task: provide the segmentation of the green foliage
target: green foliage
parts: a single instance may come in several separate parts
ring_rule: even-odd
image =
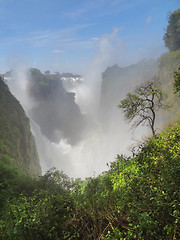
[[[159,84],[158,80],[155,76],[152,80],[141,84],[137,86],[133,93],[128,93],[126,98],[120,102],[119,108],[123,109],[125,116],[130,122],[134,120],[134,119],[138,119],[134,122],[133,126],[134,128],[139,126],[141,124],[145,124],[147,123],[150,127],[154,136],[155,132],[154,126],[155,124],[156,111],[164,107],[162,103],[163,98],[163,94]]]
[[[162,77],[162,81],[165,83],[170,80],[171,80],[171,77],[173,77],[173,73],[177,70],[180,64],[180,50],[176,50],[178,51],[175,51],[163,54],[159,59],[159,72],[160,76],[163,75]]]
[[[128,97],[120,102],[122,103],[118,106],[124,110],[125,117],[128,119],[133,120],[135,116],[135,115],[139,110],[139,106],[140,108],[143,102],[143,99],[142,99],[138,96],[135,94],[128,93],[127,96]]]
[[[170,108],[166,111],[161,111],[161,116],[159,116],[163,119],[163,123],[167,122],[171,122],[172,120],[176,122],[179,120],[180,116],[179,108],[180,104],[180,99],[178,96],[178,94],[174,94],[174,90],[173,86],[174,82],[174,72],[176,72],[180,65],[180,49],[176,51],[170,52],[165,54],[160,57],[159,62],[159,80],[160,80],[163,92],[166,92],[166,96],[165,100],[166,104],[170,106]]]
[[[139,147],[138,151],[134,153],[133,157],[118,156],[116,161],[111,163],[109,171],[105,172],[97,177],[89,178],[84,180],[78,179],[70,179],[66,174],[53,168],[48,171],[45,175],[35,179],[25,173],[18,161],[21,157],[21,139],[29,131],[26,127],[27,119],[21,114],[23,109],[19,108],[11,109],[15,101],[3,93],[8,89],[3,83],[0,89],[5,88],[0,94],[0,109],[2,114],[0,117],[0,131],[1,135],[0,144],[0,236],[1,240],[10,240],[14,239],[21,240],[75,240],[79,239],[86,240],[90,239],[109,240],[121,239],[131,240],[135,239],[140,240],[171,240],[180,239],[180,197],[179,193],[180,179],[180,123],[165,129],[162,133],[151,138]],[[140,85],[133,94],[129,94],[127,98],[123,103],[127,111],[127,118],[134,119],[133,112],[138,112],[139,106],[146,108],[145,101],[149,96],[158,95],[158,102],[153,102],[155,109],[161,107],[161,103],[162,91],[150,82],[146,85]],[[4,109],[4,102],[8,102],[7,109]],[[15,128],[12,127],[12,121],[15,121]],[[1,124],[6,128],[4,129]],[[11,135],[12,132],[15,136]]]
[[[24,111],[20,104],[17,100],[10,92],[7,86],[0,77],[0,155],[5,154],[14,160],[14,164],[22,167],[28,172],[37,176],[41,175],[41,170],[34,140],[30,130],[29,120],[26,116]]]
[[[70,235],[66,227],[66,221],[73,208],[72,199],[70,193],[64,189],[64,185],[63,180],[57,184],[55,179],[49,180],[48,176],[46,175],[42,177],[38,180],[22,175],[16,169],[4,167],[5,170],[0,169],[2,174],[4,176],[4,189],[1,188],[1,194],[5,194],[5,199],[3,205],[3,210],[0,214],[0,233],[1,239],[33,239],[64,239],[63,236]]]
[[[163,55],[159,58],[159,77],[161,84],[162,82],[163,91],[167,92],[166,102],[170,107],[169,112],[165,111],[162,112],[161,116],[164,122],[169,122],[178,120],[180,116],[179,108],[180,100],[177,95],[174,94],[174,88],[173,90],[174,80],[174,72],[177,71],[177,70],[180,65],[180,9],[177,9],[177,10],[170,14],[169,16],[169,20],[167,28],[167,30],[164,36],[165,46],[169,48],[170,52]],[[174,85],[175,89],[177,88]]]
[[[142,144],[133,157],[118,156],[116,161],[110,164],[110,170],[95,178],[88,178],[84,180],[78,179],[73,180],[62,172],[55,169],[51,169],[43,176],[38,179],[31,180],[12,165],[13,160],[4,157],[0,163],[0,171],[2,178],[0,186],[1,205],[0,220],[0,235],[2,240],[14,239],[21,240],[60,240],[64,239],[73,240],[80,239],[85,240],[90,239],[109,240],[122,239],[131,240],[135,239],[140,240],[150,239],[155,240],[172,240],[180,238],[180,227],[179,223],[180,217],[180,197],[179,193],[180,179],[180,123],[166,129],[160,134],[150,138],[146,144]]]
[[[141,82],[148,81],[151,77],[152,76],[156,75],[157,71],[157,61],[153,59],[150,60],[143,60],[135,64],[125,67],[121,67],[117,65],[112,66],[107,68],[102,74],[101,93],[99,112],[100,119],[105,129],[109,126],[109,124],[112,120],[112,116],[116,110],[117,103],[119,102],[120,96],[124,96],[125,91],[123,90],[128,88],[130,93],[136,86],[138,82],[138,84]],[[117,123],[118,125],[118,119],[117,121],[116,119]]]
[[[66,234],[65,223],[67,218],[71,211],[71,202],[67,195],[55,194],[51,194],[46,190],[42,190],[38,191],[34,190],[31,197],[23,194],[22,193],[18,199],[14,199],[8,202],[7,206],[8,208],[8,212],[5,216],[7,220],[7,224],[3,231],[3,235],[4,239],[12,239],[12,235],[16,239],[25,239],[28,235],[28,239],[61,239]]]
[[[117,162],[112,163],[111,167],[112,175],[111,174],[114,189],[119,195],[119,206],[122,211],[128,213],[129,229],[128,231],[124,230],[124,237],[129,237],[126,239],[175,239],[175,236],[178,240],[180,236],[179,220],[180,214],[179,198],[180,174],[180,125],[169,127],[169,130],[149,140],[138,155],[131,159],[122,156],[118,158]]]
[[[175,51],[179,49],[180,49],[180,8],[169,15],[169,19],[166,33],[165,34],[163,40],[164,38],[165,46],[171,51]]]
[[[174,87],[175,93],[179,92],[180,90],[180,67],[179,67],[177,72],[174,73]]]

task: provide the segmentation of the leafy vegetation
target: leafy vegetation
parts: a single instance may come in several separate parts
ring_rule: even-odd
[[[179,105],[180,103],[180,98],[176,95],[174,93],[176,90],[177,79],[174,83],[174,72],[178,72],[178,69],[180,65],[180,9],[177,9],[177,10],[169,14],[169,19],[167,29],[165,34],[164,37],[165,46],[170,50],[170,52],[162,55],[159,59],[159,74],[160,83],[161,81],[163,87],[163,91],[167,93],[167,97],[166,100],[167,104],[171,107],[169,112],[162,112],[162,117],[166,122],[170,122],[173,118],[175,122],[179,119],[180,115]]]
[[[157,117],[163,119],[163,123],[167,122],[168,123],[175,121],[176,123],[180,117],[180,110],[179,112],[180,100],[178,94],[174,94],[174,86],[173,88],[174,82],[174,72],[177,72],[180,65],[180,50],[170,52],[163,55],[159,58],[159,70],[158,74],[160,82],[162,87],[162,91],[166,93],[165,103],[171,107],[166,111],[162,111],[160,116]]]
[[[111,163],[109,171],[105,172],[97,177],[84,179],[69,179],[65,174],[54,169],[50,170],[38,180],[31,180],[31,178],[21,176],[17,169],[11,167],[10,163],[5,165],[1,162],[1,175],[3,176],[1,185],[1,198],[5,199],[1,201],[0,224],[0,233],[1,239],[33,240],[36,239],[59,240],[66,239],[70,240],[75,239],[105,239],[109,240],[122,239],[136,239],[171,240],[180,238],[180,227],[179,223],[180,219],[180,197],[179,193],[180,179],[180,123],[166,129],[160,134],[153,137],[136,152],[133,157],[118,156],[116,161]]]
[[[101,94],[100,101],[99,113],[102,124],[106,129],[110,127],[112,123],[113,119],[117,119],[117,125],[119,120],[117,115],[114,114],[117,112],[117,105],[121,100],[125,98],[126,94],[133,91],[137,85],[143,82],[147,81],[157,74],[157,60],[143,60],[135,64],[125,67],[121,67],[117,65],[112,66],[107,68],[102,74]]]
[[[180,90],[180,66],[178,70],[178,71],[174,73],[174,87],[175,93],[179,92]]]
[[[17,100],[10,92],[7,86],[0,77],[0,158],[4,159],[9,158],[13,159],[13,164],[16,165],[21,166],[25,171],[38,176],[41,174],[41,169],[39,164],[39,160],[34,141],[33,137],[30,130],[29,120],[26,116],[24,111],[20,104]]]
[[[171,51],[175,51],[180,49],[180,9],[177,10],[173,12],[169,15],[169,19],[166,33],[165,34],[163,40],[164,38],[165,46]]]
[[[138,119],[134,122],[133,127],[135,128],[142,124],[147,124],[151,129],[153,135],[155,135],[155,127],[156,111],[157,111],[165,107],[166,106],[162,104],[163,98],[163,94],[161,88],[160,88],[158,79],[155,77],[150,81],[148,81],[137,86],[133,93],[128,93],[126,98],[123,100],[121,102],[118,106],[122,109],[126,118],[131,122],[135,119]]]
[[[78,179],[72,180],[62,172],[52,169],[38,179],[26,174],[24,168],[32,171],[26,147],[31,148],[33,142],[29,129],[28,120],[18,102],[9,92],[7,86],[0,80],[0,177],[0,239],[5,240],[74,240],[78,239],[87,240],[134,240],[175,240],[180,239],[180,149],[180,125],[179,121],[165,129],[161,134],[155,135],[133,152],[133,157],[117,156],[116,161],[109,163],[109,171],[103,173],[97,177],[88,178],[84,180]],[[175,79],[175,87],[179,79],[179,70],[177,71],[180,61],[180,50],[163,55],[159,60],[160,72],[160,81],[164,83],[164,89],[171,89],[168,95],[168,101],[174,101],[175,97],[172,93],[173,72]],[[139,98],[148,92],[140,90],[140,96],[129,95],[138,102],[138,106],[145,101]],[[38,91],[46,91],[46,84],[40,80]],[[153,94],[158,93],[161,100],[161,92],[158,88],[154,93],[154,88],[148,93]],[[178,96],[176,96],[176,104],[172,111],[178,110]],[[35,166],[39,166],[36,161]]]

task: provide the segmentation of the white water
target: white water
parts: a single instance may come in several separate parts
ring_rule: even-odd
[[[108,66],[112,65],[115,54],[115,50],[117,46],[113,46],[114,39],[118,40],[116,35],[113,33],[110,35],[102,38],[97,56],[89,66],[85,79],[82,84],[72,90],[76,93],[76,102],[79,106],[82,113],[85,114],[88,121],[88,126],[86,130],[83,134],[83,139],[73,146],[68,143],[66,139],[61,139],[58,144],[52,143],[42,134],[38,125],[31,120],[31,129],[34,136],[38,152],[43,174],[52,167],[56,167],[57,169],[62,170],[71,177],[79,178],[78,177],[83,178],[99,174],[107,169],[107,163],[114,161],[116,158],[117,154],[129,153],[128,148],[129,144],[133,142],[132,135],[129,131],[129,125],[123,120],[123,116],[120,110],[115,105],[111,118],[111,122],[107,128],[104,128],[99,121],[99,104],[101,84],[101,74],[105,69]],[[21,103],[27,115],[31,118],[31,110],[35,103],[28,95],[27,84],[29,80],[29,75],[27,69],[21,66],[15,69],[12,75],[12,79],[7,82],[11,91]],[[128,91],[128,89],[123,89],[124,93]]]
[[[61,139],[58,144],[49,141],[49,139],[42,134],[40,128],[31,118],[31,107],[35,104],[28,95],[27,91],[28,71],[24,68],[18,68],[13,73],[11,79],[7,79],[10,90],[20,102],[30,120],[31,129],[34,136],[40,160],[42,171],[44,173],[52,167],[56,167],[57,169],[62,170],[71,177],[77,178],[79,177],[83,178],[99,174],[107,169],[107,163],[115,160],[117,154],[127,152],[125,150],[131,138],[128,132],[128,127],[122,119],[122,115],[119,109],[116,110],[116,118],[109,128],[109,129],[104,130],[98,121],[98,103],[94,102],[97,99],[93,99],[93,105],[96,106],[96,111],[93,112],[92,102],[90,94],[92,89],[88,89],[88,84],[84,83],[75,90],[77,95],[77,101],[80,105],[81,110],[90,114],[88,117],[90,120],[87,128],[83,135],[83,139],[75,145],[70,145],[66,139]]]

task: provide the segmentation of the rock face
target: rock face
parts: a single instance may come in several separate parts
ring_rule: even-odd
[[[157,71],[157,61],[153,60],[146,61],[144,60],[140,62],[131,66],[122,68],[117,65],[111,66],[113,67],[108,67],[102,74],[101,96],[100,101],[100,118],[107,128],[107,124],[111,124],[111,118],[113,118],[115,112],[117,111],[118,107],[117,107],[121,100],[125,97],[127,93],[132,91],[137,85],[138,84],[147,80],[149,80],[156,75]]]
[[[166,94],[166,104],[170,106],[170,107],[167,111],[163,111],[161,118],[168,120],[166,121],[172,121],[173,118],[176,121],[180,119],[180,98],[178,94],[174,94],[173,81],[174,83],[174,72],[176,72],[180,66],[180,50],[176,50],[178,51],[169,52],[165,54],[162,55],[159,59],[159,64],[158,73],[160,81],[161,81],[163,90]]]
[[[50,141],[58,143],[64,137],[68,142],[72,144],[76,144],[81,138],[83,129],[85,125],[84,117],[83,117],[78,106],[75,102],[75,93],[71,92],[66,92],[63,86],[61,78],[59,74],[43,74],[37,69],[31,69],[30,72],[29,90],[29,94],[35,103],[31,111],[31,116],[34,121],[39,125],[42,132]]]
[[[10,92],[7,86],[0,77],[0,154],[1,160],[5,156],[7,156],[13,160],[14,164],[23,168],[27,172],[33,175],[37,176],[41,175],[41,169],[38,156],[36,149],[35,142],[30,130],[29,120],[25,114],[23,109],[18,101]]]

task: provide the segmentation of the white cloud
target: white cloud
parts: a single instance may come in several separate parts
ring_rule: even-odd
[[[80,29],[86,28],[90,25],[88,24],[80,24],[74,26],[70,28],[66,28],[54,31],[50,30],[41,31],[29,32],[25,34],[21,35],[13,36],[14,37],[1,38],[1,43],[12,45],[12,43],[15,43],[28,44],[33,47],[40,47],[55,46],[52,48],[59,49],[60,46],[64,48],[64,47],[69,46],[74,46],[78,45],[82,43],[82,39],[77,38],[77,31]],[[83,45],[86,41],[89,46],[89,40],[85,41],[83,41]]]
[[[125,28],[122,26],[121,27],[117,28],[119,27],[113,27],[113,33],[112,34],[114,35],[119,34],[117,33]]]
[[[152,19],[152,17],[150,16],[146,19],[146,23],[149,24],[151,23]]]
[[[93,37],[92,39],[93,41],[97,41],[101,38],[95,37]]]
[[[81,8],[77,8],[64,13],[63,15],[62,13],[62,17],[69,18],[76,18],[84,16],[87,14],[92,12],[98,9],[102,9],[102,6],[105,4],[103,0],[90,0],[92,1],[88,1],[86,2],[85,0],[84,4],[81,5]]]
[[[52,50],[53,53],[65,53],[65,51],[57,49]]]

